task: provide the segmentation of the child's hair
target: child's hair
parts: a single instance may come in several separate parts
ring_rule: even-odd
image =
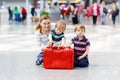
[[[74,32],[76,32],[76,30],[80,29],[84,29],[84,33],[86,31],[85,26],[81,24],[77,24],[74,29]]]
[[[40,24],[43,20],[50,19],[50,17],[46,15],[44,15],[39,18],[40,23],[37,24],[36,29],[37,31],[39,28],[41,35],[42,33],[42,26]]]
[[[58,29],[63,31],[64,32],[66,28],[66,23],[62,20],[60,20],[56,23],[55,28],[59,28]]]

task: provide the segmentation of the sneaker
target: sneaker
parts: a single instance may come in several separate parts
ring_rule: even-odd
[[[36,61],[36,65],[41,65],[42,61]]]

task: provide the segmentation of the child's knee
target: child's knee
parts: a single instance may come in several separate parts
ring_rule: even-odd
[[[89,63],[79,63],[78,66],[81,67],[88,67],[89,65]]]
[[[89,62],[87,58],[83,58],[83,59],[79,61],[78,65],[80,66],[78,67],[88,67],[89,66]]]

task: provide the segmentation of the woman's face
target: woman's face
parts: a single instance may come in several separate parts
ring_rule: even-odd
[[[45,19],[44,21],[43,19],[41,23],[40,23],[42,27],[43,32],[44,31],[46,31],[50,30],[51,26],[50,19]]]

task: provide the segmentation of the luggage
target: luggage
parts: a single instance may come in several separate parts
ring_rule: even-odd
[[[74,24],[78,24],[78,19],[77,15],[74,15],[72,18],[73,25]]]
[[[49,69],[72,69],[74,65],[74,53],[73,49],[69,48],[71,47],[67,48],[63,47],[61,48],[48,48],[44,50],[43,55],[44,57],[43,58],[44,68]]]

